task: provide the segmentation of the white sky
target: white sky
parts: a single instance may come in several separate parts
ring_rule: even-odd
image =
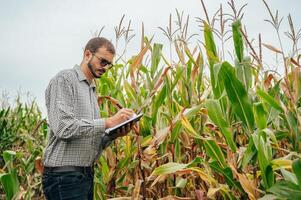
[[[136,54],[140,47],[141,23],[144,22],[146,35],[150,36],[155,34],[154,42],[166,44],[166,40],[157,26],[167,27],[170,12],[176,17],[175,9],[190,15],[190,33],[200,33],[199,39],[203,40],[202,34],[199,30],[195,17],[205,17],[199,0],[153,0],[149,1],[137,0],[89,0],[85,1],[73,0],[53,0],[49,1],[35,0],[0,0],[0,92],[5,90],[9,92],[10,98],[13,99],[19,89],[24,93],[29,91],[34,96],[44,112],[44,91],[50,79],[59,71],[66,68],[70,68],[80,63],[82,56],[82,50],[86,43],[100,27],[106,26],[102,35],[115,41],[114,28],[119,22],[123,14],[125,14],[125,22],[132,21],[132,26],[136,35],[127,49],[129,56]],[[276,35],[271,25],[263,21],[270,18],[261,0],[236,0],[236,6],[248,3],[246,8],[243,23],[247,28],[250,38],[257,38],[259,33],[262,33],[263,42],[278,46]],[[280,16],[284,16],[281,33],[287,30],[287,17],[290,12],[296,29],[301,28],[300,20],[301,16],[301,0],[266,0],[274,13],[278,8]],[[229,7],[226,0],[204,0],[208,8],[209,13],[211,17],[222,2],[225,9]],[[287,41],[285,46],[287,49],[289,45]],[[286,36],[282,35],[284,41]]]

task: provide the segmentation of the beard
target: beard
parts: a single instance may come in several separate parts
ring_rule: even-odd
[[[93,69],[93,67],[90,61],[88,63],[88,67],[90,70],[90,71],[92,74],[94,78],[100,78],[101,74],[97,75],[99,74],[97,74],[95,69]]]

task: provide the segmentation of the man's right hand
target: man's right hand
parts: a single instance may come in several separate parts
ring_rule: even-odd
[[[124,108],[122,109],[121,109],[113,116],[105,119],[105,127],[106,129],[109,128],[113,127],[129,119],[133,116],[134,113],[133,110]]]

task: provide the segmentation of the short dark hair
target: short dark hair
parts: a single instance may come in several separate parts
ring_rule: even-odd
[[[85,51],[88,50],[92,52],[93,53],[95,53],[99,48],[104,47],[111,53],[115,55],[115,50],[114,46],[111,41],[110,41],[107,39],[103,37],[96,37],[91,39],[90,39],[86,45],[85,47]]]

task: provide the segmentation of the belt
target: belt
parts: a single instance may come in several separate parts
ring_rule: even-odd
[[[86,174],[87,173],[93,173],[93,167],[89,166],[89,167],[71,166],[66,166],[52,167],[48,167],[44,166],[44,172],[67,172],[74,171],[81,172]]]

